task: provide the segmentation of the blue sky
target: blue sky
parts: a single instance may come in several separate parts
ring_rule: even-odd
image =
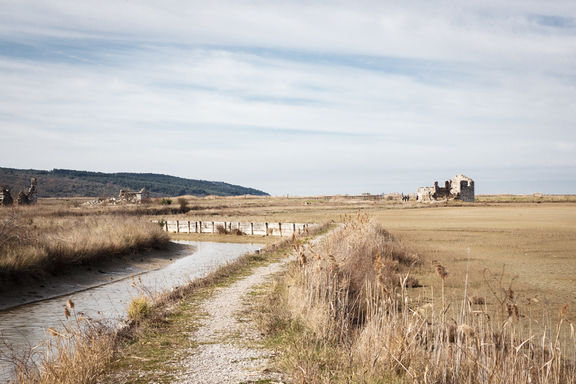
[[[571,0],[449,1],[281,1],[244,0],[208,2],[188,1],[0,1],[0,166],[43,169],[64,168],[113,172],[153,172],[246,185],[277,195],[407,192],[463,173],[475,179],[478,193],[576,193],[576,2]]]

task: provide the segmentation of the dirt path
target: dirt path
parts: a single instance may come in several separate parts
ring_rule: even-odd
[[[201,311],[208,315],[201,320],[199,330],[190,337],[199,345],[189,350],[189,356],[181,362],[182,366],[182,373],[177,375],[178,383],[184,384],[217,383],[231,383],[235,384],[266,381],[272,383],[283,383],[280,374],[268,371],[267,366],[274,352],[259,348],[258,343],[260,337],[255,325],[246,318],[246,312],[249,308],[249,293],[259,285],[265,282],[285,265],[286,260],[258,268],[250,275],[226,287],[218,289],[214,294],[201,305]]]

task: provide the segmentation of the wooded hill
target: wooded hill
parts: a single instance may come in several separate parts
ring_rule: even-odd
[[[221,182],[187,179],[168,175],[148,173],[109,173],[56,169],[50,171],[40,170],[25,170],[0,167],[0,186],[7,185],[10,189],[13,197],[17,196],[18,192],[28,188],[31,177],[36,177],[38,181],[38,197],[84,197],[117,196],[121,189],[139,190],[144,187],[148,190],[152,197],[188,195],[204,196],[209,195],[227,196],[246,195],[269,195],[262,191]]]

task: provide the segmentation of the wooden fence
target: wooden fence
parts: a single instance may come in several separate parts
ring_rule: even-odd
[[[262,222],[241,222],[197,221],[175,220],[170,220],[164,222],[163,229],[168,232],[177,233],[229,233],[240,232],[247,235],[276,236],[289,236],[307,233],[309,229],[318,224],[298,223]]]

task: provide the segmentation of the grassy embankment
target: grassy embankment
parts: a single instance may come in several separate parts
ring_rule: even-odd
[[[283,352],[278,362],[280,369],[291,372],[294,383],[357,382],[377,383],[400,382],[429,383],[567,383],[576,381],[574,354],[565,354],[575,343],[574,334],[568,342],[572,345],[563,345],[559,335],[563,328],[570,328],[565,319],[566,307],[550,316],[559,320],[552,328],[543,331],[533,318],[519,316],[524,311],[513,290],[495,290],[492,297],[477,297],[478,290],[469,284],[470,274],[459,276],[463,282],[459,297],[448,297],[443,289],[447,276],[444,265],[435,263],[436,277],[442,288],[438,291],[427,288],[408,288],[416,284],[410,272],[419,268],[420,259],[373,222],[363,219],[348,222],[343,230],[328,235],[319,246],[301,250],[299,262],[294,264],[274,287],[262,306],[261,325],[269,335],[270,344]],[[487,301],[497,302],[497,306],[488,308]]]
[[[111,363],[106,369],[106,373],[99,378],[100,383],[125,383],[172,382],[179,371],[179,361],[189,357],[190,351],[196,345],[193,339],[181,335],[192,335],[197,329],[199,320],[205,315],[199,309],[202,302],[211,296],[216,288],[226,286],[251,273],[253,269],[281,259],[287,256],[295,245],[305,243],[309,238],[303,237],[293,239],[281,240],[267,246],[258,253],[248,254],[220,268],[204,278],[195,280],[188,285],[150,300],[146,314],[140,317],[126,332],[122,332],[118,340],[118,348]],[[322,231],[327,230],[323,226]]]
[[[170,382],[171,373],[178,369],[174,364],[194,343],[187,337],[181,337],[189,334],[195,329],[198,318],[203,315],[198,311],[198,304],[210,295],[217,287],[229,284],[247,274],[254,268],[280,259],[290,253],[293,246],[307,242],[308,238],[304,236],[275,241],[259,252],[245,255],[219,268],[205,277],[156,296],[144,295],[133,300],[128,309],[128,325],[118,331],[109,325],[89,319],[74,311],[74,303],[67,302],[65,311],[68,321],[63,330],[50,329],[52,336],[48,349],[55,352],[35,356],[32,350],[28,356],[16,351],[11,359],[18,376],[18,382],[34,384],[53,383],[127,383]],[[309,236],[325,231],[329,226],[322,226]]]
[[[0,209],[0,278],[18,277],[24,275],[41,275],[51,272],[57,272],[60,268],[97,261],[150,248],[166,248],[170,238],[148,219],[113,215],[60,215],[52,216],[53,208],[39,204],[37,206]],[[64,210],[60,206],[59,211]]]

